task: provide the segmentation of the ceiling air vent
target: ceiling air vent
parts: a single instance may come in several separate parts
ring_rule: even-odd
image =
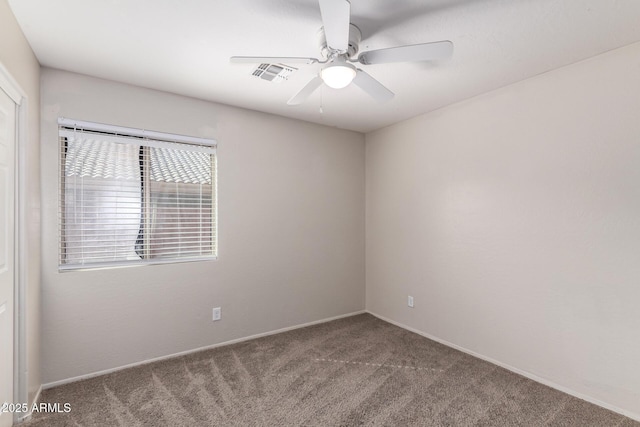
[[[290,75],[298,69],[282,64],[274,64],[262,63],[253,71],[252,75],[268,81],[270,81],[278,83],[287,80]]]

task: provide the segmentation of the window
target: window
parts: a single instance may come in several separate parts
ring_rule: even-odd
[[[60,244],[60,270],[135,264],[146,264],[214,259],[217,255],[216,214],[216,141],[63,119],[59,119],[59,131],[61,151]]]

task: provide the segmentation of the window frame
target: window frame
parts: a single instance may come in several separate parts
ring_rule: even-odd
[[[218,259],[217,164],[217,141],[213,139],[194,137],[120,126],[63,118],[58,118],[58,143],[59,147],[58,182],[59,195],[58,200],[58,244],[59,248],[58,271],[63,272],[148,265],[167,264],[190,262],[213,261]],[[101,135],[107,138],[129,139],[144,142],[144,147],[153,147],[155,142],[161,145],[166,143],[175,144],[186,144],[193,150],[194,146],[203,146],[202,150],[211,156],[211,255],[185,256],[177,256],[157,258],[125,260],[70,263],[64,263],[66,239],[65,234],[65,154],[63,136],[64,131],[76,131]],[[148,221],[144,213],[145,200],[141,200],[141,221]],[[150,165],[146,165],[146,172],[149,172]],[[141,186],[144,178],[141,174]]]

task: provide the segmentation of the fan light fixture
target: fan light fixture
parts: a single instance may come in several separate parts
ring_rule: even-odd
[[[367,66],[375,64],[384,64],[400,62],[414,62],[440,60],[450,57],[453,51],[453,43],[448,40],[383,48],[360,52],[362,37],[360,29],[351,23],[351,0],[315,0],[319,6],[323,25],[316,34],[316,43],[319,50],[321,59],[308,57],[279,57],[235,56],[231,57],[232,63],[276,64],[279,69],[285,64],[314,64],[314,71],[320,69],[298,92],[287,101],[287,105],[300,105],[323,85],[338,89],[347,87],[352,83],[379,102],[385,102],[394,98],[394,93],[365,71],[353,65],[357,63]]]
[[[336,89],[340,89],[349,85],[356,75],[356,68],[352,65],[347,63],[346,61],[338,59],[324,67],[320,72],[320,76],[324,82],[326,84],[330,87]]]

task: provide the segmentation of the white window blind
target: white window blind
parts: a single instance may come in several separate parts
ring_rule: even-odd
[[[59,130],[61,154],[60,207],[60,270],[135,264],[144,264],[212,259],[217,256],[216,225],[216,148],[215,141],[70,120],[59,119]]]

